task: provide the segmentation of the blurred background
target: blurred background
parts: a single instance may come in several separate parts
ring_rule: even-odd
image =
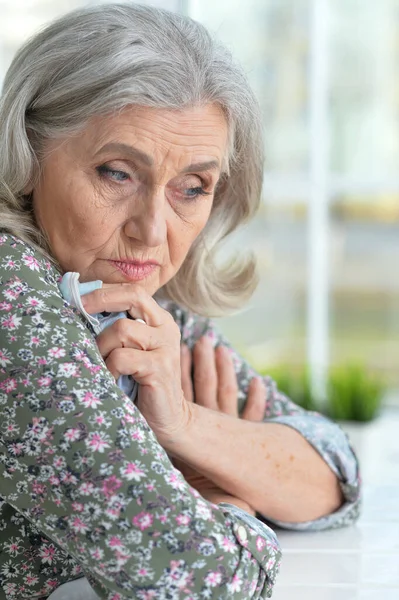
[[[238,314],[218,321],[234,345],[259,369],[268,371],[282,367],[296,373],[309,364],[312,390],[322,399],[325,394],[328,369],[358,363],[366,373],[377,376],[385,389],[384,403],[399,405],[399,20],[399,0],[231,0],[223,2],[212,0],[167,0],[147,3],[190,15],[213,31],[242,63],[262,107],[266,149],[265,178],[262,206],[256,220],[236,235],[229,247],[252,247],[258,256],[261,282],[249,305]],[[76,7],[102,3],[73,0],[0,0],[0,82],[17,48],[33,33],[53,18]]]

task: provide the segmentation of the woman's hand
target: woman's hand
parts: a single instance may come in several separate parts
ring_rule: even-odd
[[[232,416],[239,417],[238,406],[238,385],[232,357],[229,349],[224,346],[219,346],[214,350],[210,337],[204,336],[195,344],[192,354],[187,346],[183,344],[181,350],[182,387],[186,400]],[[241,418],[252,421],[261,421],[264,417],[266,401],[266,390],[261,377],[254,377],[250,382],[246,404]],[[192,377],[192,367],[194,367]]]
[[[184,397],[181,382],[180,347],[180,331],[172,316],[157,304],[155,300],[142,288],[128,284],[111,284],[81,297],[85,310],[90,314],[102,312],[127,311],[134,319],[141,318],[147,325],[130,319],[120,319],[100,333],[97,339],[97,344],[108,369],[116,379],[121,375],[131,375],[139,384],[137,406],[154,432],[160,444],[167,450],[186,430],[191,420],[191,405]]]
[[[184,343],[181,348],[181,370],[182,386],[186,400],[222,412],[238,418],[238,386],[233,361],[229,349],[220,345],[215,350],[209,337],[204,336],[196,344],[192,353]],[[230,496],[225,492],[216,487],[214,483],[182,461],[174,458],[173,463],[182,473],[188,483],[197,490],[207,499],[212,502],[225,501],[239,506],[248,512],[254,514],[253,510],[248,504],[241,500]],[[260,378],[253,378],[250,383],[246,405],[241,418],[252,421],[262,421],[264,415],[266,399],[265,386]]]

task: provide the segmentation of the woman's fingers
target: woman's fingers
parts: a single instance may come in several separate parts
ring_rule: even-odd
[[[223,346],[219,346],[215,350],[216,367],[217,371],[218,387],[218,396],[217,398],[219,409],[223,413],[238,417],[238,388],[237,379],[232,358],[229,349]]]
[[[101,332],[96,339],[97,345],[103,358],[107,358],[111,351],[117,348],[135,348],[141,350],[149,350],[160,345],[157,342],[157,329],[147,326],[140,322],[128,319],[119,319]]]
[[[194,372],[194,391],[196,403],[213,410],[218,410],[217,395],[218,384],[213,345],[211,339],[204,335],[196,344],[193,350]]]
[[[134,379],[139,376],[141,370],[142,372],[142,359],[140,355],[141,351],[129,348],[118,348],[111,351],[105,360],[105,363],[108,369],[116,380],[117,380],[120,375],[131,375]]]
[[[127,283],[119,284],[106,284],[101,288],[82,296],[82,302],[85,309],[89,314],[94,314],[106,311],[113,312],[128,311],[134,319],[140,318],[144,320],[146,324],[155,327],[162,325],[168,317],[173,320],[173,317],[161,307],[156,302],[142,287]]]
[[[186,344],[181,344],[181,376],[182,388],[185,398],[189,402],[193,402],[194,398],[193,387],[191,375],[192,361],[191,354],[190,350]]]
[[[251,381],[248,390],[247,400],[242,415],[243,419],[251,421],[262,421],[264,417],[266,404],[266,389],[261,377],[254,377]]]

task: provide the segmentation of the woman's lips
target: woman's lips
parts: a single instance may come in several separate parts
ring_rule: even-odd
[[[129,279],[129,280],[134,281],[140,280],[145,278],[154,272],[154,270],[160,265],[153,263],[148,263],[138,264],[126,262],[114,261],[109,261]]]

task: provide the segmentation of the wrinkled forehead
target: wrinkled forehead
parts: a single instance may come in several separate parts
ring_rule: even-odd
[[[221,172],[228,173],[231,141],[231,128],[225,113],[221,107],[215,104],[208,104],[179,110],[131,106],[125,108],[117,113],[100,115],[91,118],[78,133],[68,140],[70,150],[77,159],[95,155],[102,148],[111,144],[116,145],[134,146],[138,151],[150,148],[147,140],[151,140],[150,146],[155,154],[163,154],[177,148],[182,156],[186,155],[188,160],[193,156],[204,156],[209,155],[216,158]],[[156,164],[156,155],[153,160]]]

